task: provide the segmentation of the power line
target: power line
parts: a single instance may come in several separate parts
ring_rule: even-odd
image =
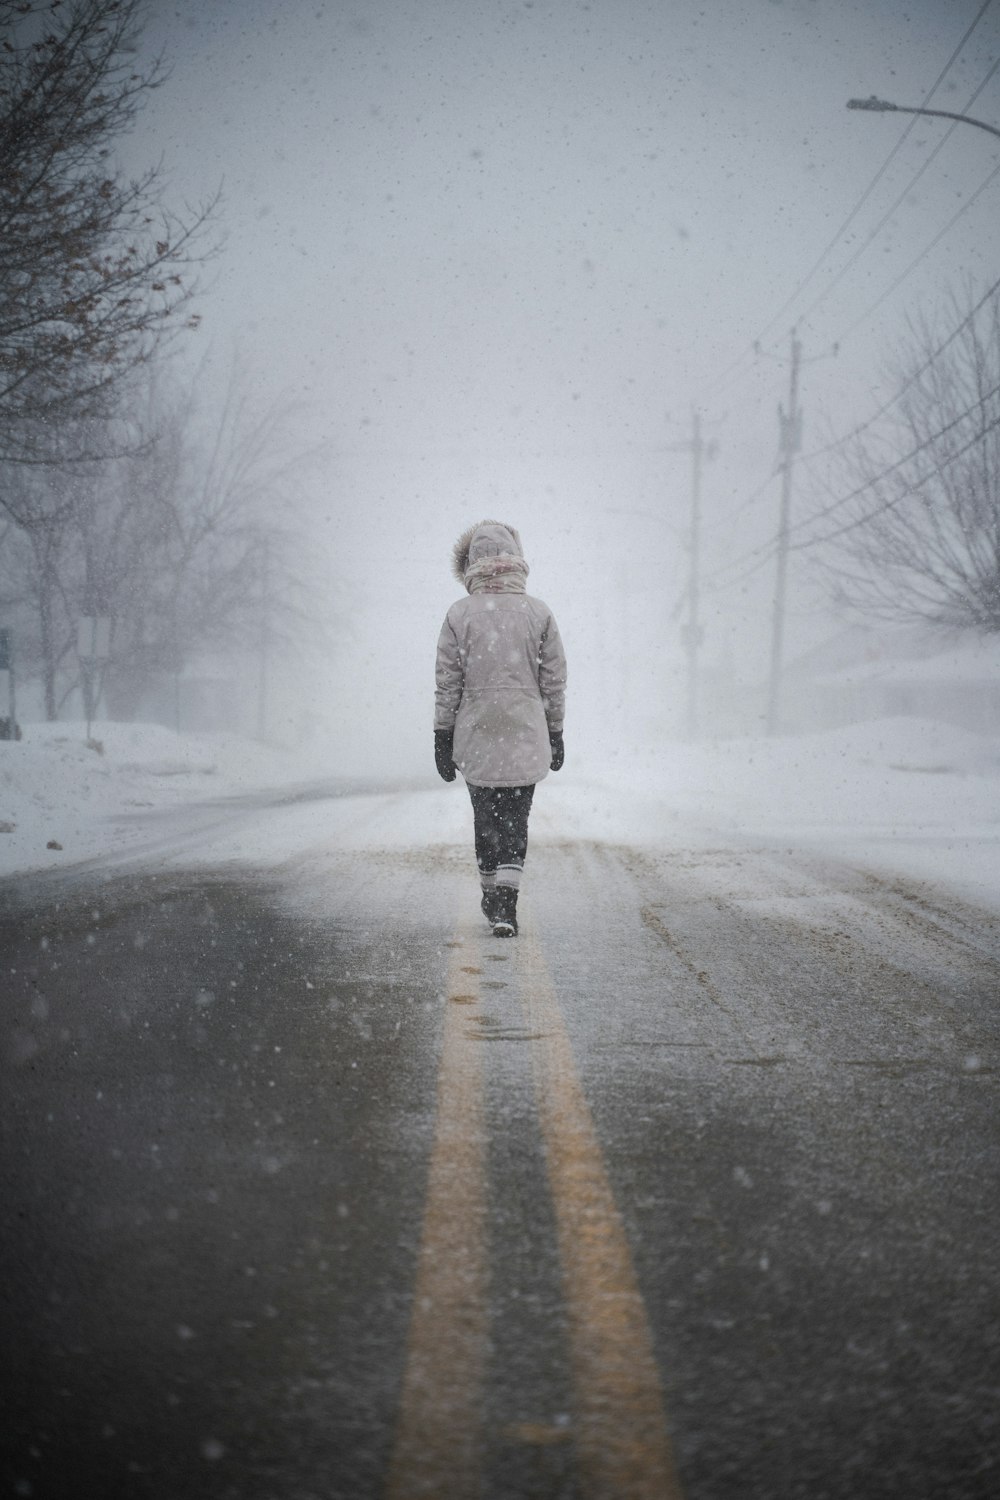
[[[873,477],[813,515],[802,519],[792,530],[799,531],[820,521],[884,481],[893,473],[950,432],[985,403],[1000,393],[1000,382],[942,427]],[[826,539],[816,537],[794,545],[799,549]]]
[[[940,242],[950,231],[958,221],[974,204],[981,195],[1000,175],[1000,164],[987,177],[934,238],[909,264],[865,312],[849,326],[843,336],[844,340],[873,315],[877,310],[909,276],[916,267]]]
[[[787,528],[786,541],[789,550],[803,550],[830,541],[900,503],[906,496],[901,496],[823,536],[806,538],[799,542],[788,541],[792,534],[816,524],[878,485],[969,417],[986,402],[1000,394],[1000,382],[988,392],[937,431],[876,475],[811,516],[805,518]],[[775,535],[762,545],[751,549],[707,576],[707,583],[719,578],[746,563],[750,564],[745,571],[729,581],[728,588],[750,577],[778,555],[779,535]],[[1000,424],[998,420],[977,433],[960,449],[937,465],[938,469],[949,466]]]
[[[901,400],[905,393],[950,345],[973,319],[985,304],[1000,288],[1000,278],[994,281],[976,304],[957,326],[892,396],[865,421],[847,434],[801,457],[808,466],[811,460],[843,447],[873,426],[876,421]],[[998,165],[935,237],[880,296],[864,315],[848,328],[841,341],[871,316],[930,252],[1000,174]],[[772,473],[732,515],[740,515],[756,500],[773,478]],[[1000,66],[999,57],[968,102],[973,101]],[[861,249],[863,250],[891,215],[893,208],[883,219]],[[922,168],[904,191],[903,197],[922,172]],[[817,298],[807,311],[811,312],[822,298]],[[808,520],[790,528],[796,531],[803,524],[808,524]],[[848,269],[857,258],[856,254],[844,269]],[[935,151],[924,166],[934,159]],[[952,126],[945,138],[956,128]],[[902,200],[898,199],[894,209]]]
[[[989,299],[1000,290],[1000,277],[991,284],[979,301],[948,336],[888,400],[867,419],[842,437],[820,447],[803,456],[803,462],[807,463],[816,458],[841,448],[865,432],[882,416],[901,400],[906,391],[922,376],[974,318]]]
[[[1000,175],[1000,163],[987,176],[971,196],[964,202],[932,240],[919,252],[865,311],[840,334],[833,347],[838,348],[881,307],[908,278],[917,267],[938,245]],[[868,426],[900,399],[905,390],[936,357],[932,355],[925,365],[863,425],[852,433],[813,452],[809,457],[815,457],[841,445]],[[973,316],[987,299],[1000,287],[1000,280],[993,284],[969,317]],[[966,324],[968,317],[960,324],[938,352],[944,349]],[[814,300],[803,316],[807,316],[822,301],[822,296]],[[848,270],[858,257],[857,254],[843,269]],[[829,291],[837,283],[839,276],[830,284]],[[879,229],[887,221],[888,215],[880,222]],[[1000,58],[992,71],[1000,67]]]
[[[857,216],[918,122],[919,116],[914,116],[902,133],[842,224],[819,257],[786,301],[758,336],[756,342],[761,342],[766,333],[775,325],[813,278],[827,257]],[[920,107],[925,107],[936,92],[991,4],[993,0],[984,0],[979,10],[923,100]]]
[[[863,516],[855,518],[823,536],[808,538],[798,543],[790,543],[790,550],[799,550],[827,543],[895,508],[935,473],[949,467],[1000,425],[1000,416],[990,422],[959,449],[939,461],[933,470],[901,494],[883,503]],[[983,397],[937,434],[926,440],[910,453],[849,495],[842,498],[804,524],[811,524],[882,482],[895,470],[921,452],[971,414],[977,408],[1000,393],[1000,383]]]
[[[705,388],[701,395],[717,394],[722,383],[744,360],[748,352],[753,352],[783,316],[814,277],[833,249],[853,222],[909,136],[916,127],[919,115],[913,116],[886,158],[820,255],[781,306],[751,342],[722,371],[718,380]],[[993,1],[983,0],[979,10],[931,87],[922,100],[920,108],[926,108]]]
[[[799,321],[805,321],[834,289],[870,246],[906,199],[920,179],[938,156],[958,127],[959,122],[955,120],[944,134],[938,144],[911,178],[898,196],[867,237],[826,286],[799,316]],[[999,56],[983,79],[963,106],[963,113],[970,108],[1000,67]]]

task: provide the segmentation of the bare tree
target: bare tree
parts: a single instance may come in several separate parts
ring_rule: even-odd
[[[268,683],[275,661],[287,654],[299,655],[306,643],[331,647],[334,625],[327,563],[311,538],[303,500],[305,478],[324,458],[320,450],[304,447],[298,434],[300,413],[292,403],[258,398],[254,372],[243,358],[235,356],[217,409],[207,397],[208,371],[191,387],[184,416],[185,482],[179,487],[175,512],[177,557],[174,610],[181,626],[181,651],[188,659],[200,652],[224,651],[231,659],[256,662],[258,733],[266,734]],[[213,412],[207,424],[202,414]]]
[[[145,97],[164,80],[160,64],[137,68],[135,57],[142,16],[142,0],[63,0],[28,3],[0,2],[0,194],[0,459],[45,463],[53,424],[108,413],[124,376],[148,360],[172,330],[198,321],[190,309],[193,268],[203,256],[203,235],[214,204],[177,216],[161,206],[158,167],[137,178],[124,177],[112,162],[112,149],[131,126]]]
[[[968,288],[936,319],[921,317],[909,323],[908,336],[891,372],[899,395],[882,419],[862,430],[842,448],[835,484],[815,511],[806,545],[815,550],[839,601],[871,615],[894,621],[923,622],[990,633],[1000,631],[1000,293],[995,291],[976,305]]]
[[[212,401],[210,372],[204,367],[184,390],[160,388],[156,394],[158,492],[168,518],[160,584],[181,656],[198,644],[211,647],[245,645],[251,623],[258,613],[263,588],[271,590],[275,637],[286,629],[294,631],[302,591],[291,560],[301,548],[300,479],[318,455],[303,449],[294,434],[295,409],[288,402],[259,400],[253,395],[254,377],[247,363],[238,355],[233,361],[219,401]]]
[[[303,472],[315,458],[295,441],[291,407],[255,401],[248,369],[235,361],[219,406],[208,397],[208,371],[182,385],[161,368],[132,383],[118,413],[113,455],[101,461],[10,467],[6,474],[8,510],[19,522],[0,556],[0,604],[18,624],[25,664],[43,679],[46,715],[54,719],[69,692],[106,689],[108,704],[118,717],[131,717],[145,692],[213,651],[260,664],[260,682],[265,685],[269,660],[324,632],[328,590],[310,583],[316,550],[306,542],[298,489]],[[77,623],[81,616],[107,616],[113,623],[111,660],[94,683],[81,676],[74,649]],[[88,441],[84,434],[65,437],[67,452]]]
[[[71,657],[75,626],[74,601],[78,593],[70,534],[72,511],[71,471],[58,468],[55,461],[61,434],[53,434],[52,462],[45,466],[12,465],[0,467],[0,488],[9,520],[0,547],[0,609],[6,622],[15,626],[20,670],[41,678],[46,718],[58,718],[61,678]]]

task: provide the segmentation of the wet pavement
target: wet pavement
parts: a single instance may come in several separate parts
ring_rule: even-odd
[[[350,852],[321,836],[269,873],[142,866],[0,888],[3,1394],[1,1495],[368,1499],[425,1495],[530,1500],[689,1496],[691,1500],[993,1496],[1000,1488],[1000,1340],[997,1065],[1000,934],[997,921],[932,891],[787,848],[714,846],[652,852],[548,839],[541,819],[525,882],[522,936],[506,944],[488,936],[464,849]]]

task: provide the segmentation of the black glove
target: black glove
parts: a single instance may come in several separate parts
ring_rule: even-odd
[[[550,767],[551,771],[558,771],[563,766],[565,753],[562,731],[549,731],[549,737],[552,756]]]
[[[437,771],[444,781],[451,783],[456,778],[456,769],[453,757],[453,731],[434,730],[435,760]]]

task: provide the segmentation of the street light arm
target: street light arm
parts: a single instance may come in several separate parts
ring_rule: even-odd
[[[894,103],[879,99],[873,95],[866,99],[852,99],[847,102],[848,109],[878,112],[903,112],[912,114],[936,116],[974,125],[1000,138],[1000,128],[975,118],[963,114],[929,108],[900,106]]]
[[[881,100],[874,94],[865,99],[855,98],[848,101],[846,107],[852,110],[862,110],[878,112],[895,111],[899,107],[888,101]]]

